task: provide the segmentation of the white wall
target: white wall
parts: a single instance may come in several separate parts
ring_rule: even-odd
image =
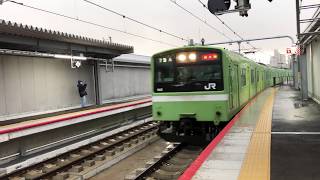
[[[308,88],[308,96],[311,97],[312,97],[314,93],[313,85],[312,81],[313,83],[313,68],[312,63],[313,65],[312,50],[312,46],[311,44],[306,47],[306,51],[307,67],[307,72]]]
[[[318,41],[313,41],[307,48],[307,54],[308,72],[308,88],[309,96],[319,103],[320,103],[320,40],[316,40]]]
[[[8,56],[0,55],[0,116],[9,116],[35,112],[40,112],[73,107],[78,106],[80,103],[76,85],[78,79],[85,80],[88,84],[88,103],[94,103],[93,74],[93,66],[85,65],[78,69],[70,69],[70,62],[66,60],[32,57]]]
[[[88,64],[83,63],[79,69],[71,69],[69,60],[33,57],[14,56],[0,55],[0,121],[32,115],[40,114],[78,107],[80,106],[80,100],[76,85],[78,80],[83,80],[88,84],[87,93],[88,91],[87,104],[95,104],[93,66]],[[102,95],[103,101],[107,101],[119,98],[126,98],[132,96],[146,95],[151,93],[150,73],[150,68],[130,67],[115,67],[114,72],[106,72],[102,66],[100,71],[101,79]]]
[[[121,98],[132,96],[151,94],[150,70],[146,68],[135,68],[119,67],[115,67],[114,72],[106,72],[104,68],[100,68],[102,96],[103,101],[112,99]]]

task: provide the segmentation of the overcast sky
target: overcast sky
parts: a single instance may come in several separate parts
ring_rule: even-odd
[[[191,38],[198,42],[203,37],[208,42],[220,42],[229,40],[219,34],[185,12],[168,0],[92,0],[92,1],[133,18],[180,36],[190,39]],[[90,25],[41,12],[7,2],[0,6],[0,18],[2,19],[70,33],[100,39],[107,39],[110,35],[113,41],[118,43],[132,45],[134,46],[136,54],[149,55],[173,47],[150,41]],[[244,38],[255,38],[279,35],[290,35],[296,39],[295,4],[295,0],[275,0],[271,3],[266,0],[251,0],[252,8],[249,12],[249,17],[241,17],[236,13],[220,16],[225,22]],[[16,0],[23,3],[70,16],[137,34],[179,46],[186,45],[184,41],[178,40],[167,35],[154,31],[93,6],[81,0],[57,0],[53,1],[45,0]],[[234,35],[223,26],[212,14],[202,7],[198,0],[177,0],[177,2],[235,40],[238,38]],[[291,42],[287,39],[255,42],[251,43],[262,51],[250,57],[269,64],[269,56],[273,54],[273,49],[278,49],[283,52],[286,48],[291,46]],[[308,10],[303,12],[302,17],[308,18],[313,14],[314,10]],[[302,4],[310,4],[318,2],[318,0],[304,0]],[[237,49],[237,45],[225,45],[224,47],[233,50]],[[206,4],[208,0],[202,0]],[[243,48],[249,48],[246,44]]]

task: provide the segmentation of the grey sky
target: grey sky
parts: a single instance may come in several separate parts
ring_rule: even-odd
[[[203,37],[209,42],[218,42],[228,40],[219,34],[206,26],[180,9],[168,0],[91,0],[131,17],[181,36],[188,38],[192,38],[198,41]],[[127,44],[135,46],[135,53],[149,55],[162,50],[171,48],[170,46],[164,45],[112,31],[55,16],[29,9],[10,3],[6,3],[0,7],[0,18],[6,20],[14,21],[22,23],[81,35],[100,39],[112,36],[113,41],[119,43]],[[251,0],[252,8],[249,12],[249,18],[240,17],[237,13],[219,16],[225,21],[235,30],[245,38],[250,38],[263,37],[277,35],[289,35],[295,37],[296,32],[295,13],[295,0],[275,0],[271,4],[266,0]],[[17,1],[49,10],[65,14],[123,30],[178,45],[184,45],[185,42],[178,40],[136,24],[86,3],[81,0],[57,0],[53,1],[45,0],[17,0]],[[225,33],[233,39],[238,39],[229,31],[212,15],[202,7],[198,0],[176,0],[182,5],[207,21],[218,29]],[[263,53],[258,53],[255,57],[267,63],[268,55],[272,54],[272,49],[279,49],[283,51],[290,46],[290,41],[286,40],[270,40],[272,41],[256,42],[251,43],[255,46],[263,49]],[[319,0],[303,0],[304,4],[316,3]],[[314,11],[308,11],[302,15],[308,18]],[[229,49],[237,49],[235,45],[226,45],[225,47]],[[202,0],[205,4],[208,0]]]

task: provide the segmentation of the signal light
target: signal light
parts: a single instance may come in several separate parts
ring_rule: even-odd
[[[201,60],[208,61],[213,60],[217,60],[218,58],[218,54],[214,53],[209,53],[211,54],[205,54],[201,55]]]
[[[208,0],[208,8],[211,13],[214,14],[220,11],[225,11],[229,9],[231,4],[230,0]]]

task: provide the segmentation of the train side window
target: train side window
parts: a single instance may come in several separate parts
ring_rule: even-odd
[[[254,71],[255,70],[251,69],[251,84],[254,84],[255,82]]]
[[[242,68],[241,71],[241,82],[242,86],[246,86],[246,68]]]
[[[257,83],[259,80],[259,71],[257,71]]]

